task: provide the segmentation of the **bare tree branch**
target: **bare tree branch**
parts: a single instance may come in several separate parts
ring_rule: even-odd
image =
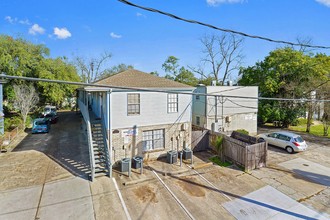
[[[210,74],[217,82],[223,85],[226,80],[232,71],[239,68],[243,57],[241,48],[243,43],[243,38],[239,38],[235,35],[231,34],[224,34],[220,36],[213,35],[205,36],[201,39],[201,43],[203,44],[204,48],[203,53],[205,56],[201,61],[206,65],[210,66],[212,72]],[[206,77],[205,71],[198,68],[191,68],[194,72],[199,74],[202,76]]]
[[[30,111],[39,101],[39,97],[34,87],[31,85],[21,84],[23,85],[15,85],[13,86],[15,94],[14,105],[20,112],[20,114],[23,120],[23,126],[25,127],[27,116]]]
[[[99,77],[102,73],[101,68],[104,63],[113,56],[108,52],[104,52],[101,56],[100,58],[93,58],[86,61],[84,58],[80,57],[76,57],[75,62],[77,69],[80,70],[82,79],[84,82],[89,83],[93,82],[99,78]]]

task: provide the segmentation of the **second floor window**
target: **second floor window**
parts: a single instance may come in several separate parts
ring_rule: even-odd
[[[168,113],[178,112],[178,94],[168,94]]]
[[[140,94],[138,93],[131,93],[133,94],[128,94],[127,99],[127,114],[130,115],[139,115],[140,113]]]

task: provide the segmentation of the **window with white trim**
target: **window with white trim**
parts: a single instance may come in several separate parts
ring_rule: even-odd
[[[199,125],[200,125],[200,117],[198,116],[196,116],[196,124]]]
[[[140,113],[140,94],[138,93],[132,93],[127,95],[127,114],[130,115],[139,115]]]
[[[171,113],[178,112],[178,94],[168,94],[168,113]]]
[[[148,151],[160,149],[164,149],[164,129],[157,129],[159,130],[155,130],[143,131],[142,137],[143,139],[143,151]]]

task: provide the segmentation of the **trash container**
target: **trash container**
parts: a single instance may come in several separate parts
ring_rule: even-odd
[[[136,156],[132,158],[132,168],[136,169],[141,168],[143,159],[141,156]]]
[[[121,172],[128,172],[129,170],[130,162],[130,158],[124,158],[121,160],[120,171]]]
[[[182,156],[184,160],[192,159],[192,157],[193,153],[191,149],[187,148],[186,148],[182,150],[183,154]]]
[[[167,162],[171,164],[176,163],[177,161],[178,155],[177,151],[173,150],[171,150],[167,152]]]

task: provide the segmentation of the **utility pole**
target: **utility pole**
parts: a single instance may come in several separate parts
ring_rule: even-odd
[[[225,131],[224,126],[224,99],[222,95],[221,97],[222,111],[222,118],[221,116],[222,120],[222,131],[224,132]]]
[[[218,96],[215,96],[215,123],[219,122],[218,121],[218,113],[217,115],[218,109],[217,103],[218,99]]]

